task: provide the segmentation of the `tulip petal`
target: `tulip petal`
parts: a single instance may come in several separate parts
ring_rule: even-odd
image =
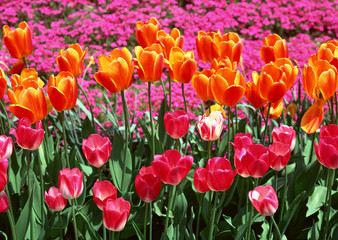
[[[320,101],[316,101],[306,112],[303,117],[301,121],[301,127],[306,133],[310,134],[315,132],[320,126],[322,122],[324,114],[323,103]]]

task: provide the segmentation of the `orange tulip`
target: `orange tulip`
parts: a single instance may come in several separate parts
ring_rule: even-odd
[[[252,74],[252,78],[253,80],[246,83],[246,89],[245,93],[247,100],[254,106],[252,107],[258,108],[262,107],[268,101],[260,97],[258,82],[259,80],[259,76],[257,72],[253,72]]]
[[[11,68],[9,71],[9,74],[20,74],[23,69],[25,68],[25,64],[22,58],[20,58]]]
[[[153,51],[147,51],[138,45],[135,49],[135,53],[137,58],[138,59],[134,60],[135,66],[138,72],[139,77],[142,81],[149,82],[153,82],[158,81],[161,79],[163,68],[164,62],[164,58],[162,53],[158,54],[157,52]]]
[[[216,34],[215,32],[209,32],[205,33],[204,31],[199,31],[198,34],[196,41],[196,45],[199,58],[204,62],[211,62],[214,58],[218,58],[219,57],[218,48],[216,44],[214,39]]]
[[[330,65],[328,61],[324,60],[319,60],[308,66],[306,65],[304,66],[303,75],[303,82],[304,88],[307,94],[312,98],[316,100],[320,100],[325,101],[332,97],[332,95],[336,92],[338,84],[337,70],[334,66]]]
[[[42,88],[38,87],[37,88],[30,87],[26,88],[21,89],[23,90],[18,90],[14,93],[10,88],[7,92],[11,104],[8,108],[16,117],[20,119],[26,116],[30,121],[32,125],[35,121],[44,119],[47,113],[47,108],[46,99],[44,94]]]
[[[87,48],[83,51],[80,45],[78,44],[74,44],[69,46],[66,50],[61,49],[56,59],[58,67],[59,67],[60,71],[68,71],[72,73],[74,77],[77,77],[83,73],[85,67],[83,61],[86,54],[88,50],[88,48]]]
[[[2,68],[0,68],[0,99],[1,101],[4,96],[7,86],[7,81],[5,77],[4,70],[3,72]]]
[[[245,80],[243,75],[238,71],[234,71],[228,68],[222,68],[217,71],[211,78],[211,85],[212,93],[214,98],[219,104],[224,105],[231,107],[238,103],[244,94],[245,92]]]
[[[283,111],[284,105],[283,106],[283,101],[282,99],[279,101],[271,104],[271,106],[269,114],[269,118],[272,119],[278,119],[281,115]],[[264,109],[264,114],[266,117],[268,110],[268,104],[267,104]]]
[[[259,90],[261,98],[262,98],[272,103],[278,102],[278,101],[282,99],[285,94],[287,90],[286,79],[286,75],[280,68],[276,67],[273,63],[270,63],[265,65],[262,69],[259,81],[258,82]]]
[[[301,121],[301,127],[306,133],[310,134],[315,132],[320,126],[322,122],[324,115],[324,110],[323,105],[326,103],[320,100],[317,100],[306,112],[303,117]]]
[[[60,72],[55,78],[54,75],[50,76],[48,84],[48,88],[47,90],[49,98],[49,99],[55,110],[60,112],[66,110],[70,109],[74,107],[76,103],[78,94],[77,86],[77,82],[73,75],[69,72]]]
[[[191,80],[197,68],[197,65],[194,59],[194,55],[192,51],[183,52],[182,48],[177,47],[173,47],[171,50],[170,54],[169,65],[169,74],[171,79],[176,82],[183,83],[189,83]]]
[[[211,111],[211,112],[218,111],[222,112],[224,118],[226,118],[226,114],[224,108],[224,106],[217,104],[215,104],[209,107],[207,107],[207,111],[206,111],[205,115],[207,118],[210,114],[210,109]]]
[[[216,72],[218,69],[223,68],[229,68],[233,70],[236,70],[237,64],[237,62],[231,62],[231,61],[226,55],[225,57],[221,59],[218,61],[215,59],[212,60],[211,65],[211,70],[214,70]]]
[[[22,90],[29,87],[32,87],[36,89],[39,87],[41,87],[42,88],[44,84],[43,81],[38,78],[38,74],[36,70],[33,68],[27,69],[27,68],[23,70],[20,75],[16,74],[11,77],[11,86],[14,92],[15,92],[18,90]]]
[[[216,35],[216,45],[218,46],[219,58],[219,59],[223,59],[226,57],[228,57],[232,63],[235,62],[238,64],[240,63],[242,51],[243,49],[243,44],[237,34],[232,32],[228,32],[230,33],[224,34],[220,39],[220,35]]]
[[[263,45],[260,50],[260,56],[264,63],[268,64],[269,62],[274,61],[279,58],[288,58],[288,49],[287,45],[286,40],[282,39],[279,35],[275,34],[271,34],[263,39]]]
[[[287,88],[287,90],[291,89],[297,77],[298,73],[298,69],[296,66],[294,67],[290,59],[286,58],[279,58],[275,60],[274,64],[284,72],[286,76],[285,81]]]
[[[31,54],[33,53],[32,36],[31,31],[26,22],[22,22],[19,24],[19,28],[13,30],[12,31],[8,25],[3,26],[3,41],[11,56],[18,59],[26,57]]]
[[[165,33],[165,31],[161,30],[157,32],[157,38],[163,47],[164,58],[168,60],[169,60],[169,58],[170,52],[173,47],[178,47],[182,49],[183,49],[184,43],[184,37],[180,35],[180,31],[176,28],[175,28],[173,29],[172,29],[170,34]]]
[[[213,98],[211,87],[211,83],[210,78],[213,73],[214,72],[208,69],[206,69],[201,72],[196,72],[193,77],[191,82],[193,87],[197,94],[200,99],[205,101],[212,100]]]
[[[106,56],[102,55],[99,58],[99,63],[101,70],[94,74],[94,79],[101,85],[113,93],[116,93],[129,88],[132,83],[132,77],[134,69],[132,62],[132,56],[130,52],[127,48],[122,48],[121,50],[117,49],[113,50],[110,56]]]
[[[309,60],[309,65],[313,65],[317,60],[326,60],[338,70],[338,41],[336,40],[331,40],[326,43],[321,44],[316,54],[312,55]]]
[[[161,29],[161,25],[158,22],[156,18],[152,17],[151,17],[149,21],[150,22],[137,22],[136,27],[136,38],[139,44],[142,48],[145,48],[151,46],[152,44],[157,42],[157,32]]]

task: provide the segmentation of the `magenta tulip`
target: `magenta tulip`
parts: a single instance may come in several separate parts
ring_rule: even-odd
[[[275,170],[278,171],[282,170],[287,164],[289,162],[291,154],[290,145],[288,144],[284,144],[280,142],[275,142],[269,146],[270,155],[269,153],[270,159],[270,167]]]
[[[279,127],[274,127],[272,134],[273,142],[280,142],[284,144],[288,144],[290,148],[291,152],[295,147],[296,139],[296,133],[292,126],[290,127],[286,125],[281,124],[281,126]]]
[[[138,195],[144,202],[149,203],[153,201],[157,198],[161,191],[161,182],[160,180],[155,173],[154,169],[151,165],[150,167],[142,167],[139,172],[139,173],[136,177],[135,181],[135,185],[136,191]]]
[[[7,177],[8,160],[5,158],[0,158],[0,192],[4,189],[7,183],[7,179],[8,175]]]
[[[316,142],[314,146],[315,147],[315,151],[318,161],[324,166],[331,169],[337,169],[338,167],[338,126],[336,125],[330,125],[326,126],[322,126],[320,132],[320,140],[317,146]]]
[[[122,231],[124,228],[130,213],[130,209],[131,207],[130,203],[122,198],[121,198],[114,199],[108,199],[103,209],[104,215],[103,221],[106,228],[112,231]]]
[[[59,172],[58,186],[63,197],[67,199],[72,199],[76,198],[80,195],[82,194],[83,188],[83,172],[82,172],[77,168],[70,169],[66,168],[65,168]]]
[[[251,133],[237,133],[234,138],[234,142],[232,144],[235,150],[239,149],[246,148],[253,144],[253,142],[252,138]]]
[[[4,135],[1,135],[0,138],[0,158],[4,158],[9,159],[12,153],[13,147],[13,143],[12,138]]]
[[[103,137],[97,134],[93,134],[88,137],[88,139],[83,139],[82,146],[82,150],[86,158],[90,164],[97,168],[99,168],[106,163],[110,156],[112,148],[112,145],[108,137]]]
[[[93,200],[99,209],[102,210],[108,199],[116,199],[117,197],[117,189],[111,182],[107,181],[96,181],[93,187]]]
[[[278,198],[276,193],[272,186],[268,185],[266,186],[259,186],[254,189],[255,190],[249,191],[248,195],[251,202],[257,211],[261,214],[265,216],[269,216],[273,215],[276,211],[278,207]]]
[[[9,208],[9,203],[8,198],[5,192],[6,191],[0,191],[0,213],[7,212],[7,211]]]
[[[174,139],[178,139],[186,135],[188,131],[189,127],[189,115],[184,111],[180,110],[176,110],[172,113],[168,111],[164,116],[164,125],[168,135]]]
[[[62,196],[60,191],[59,189],[55,187],[51,187],[48,191],[48,193],[45,191],[44,197],[47,205],[53,211],[62,211],[65,207],[67,203],[67,199],[66,199]]]
[[[206,169],[202,167],[199,167],[195,170],[193,178],[193,183],[196,189],[199,193],[204,193],[210,191],[210,188],[208,187],[207,180],[207,176],[208,172],[207,169]]]

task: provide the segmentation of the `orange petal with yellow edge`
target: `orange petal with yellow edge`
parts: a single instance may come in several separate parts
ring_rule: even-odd
[[[8,107],[9,111],[18,118],[20,119],[24,117],[27,117],[30,121],[32,124],[36,122],[35,116],[34,114],[31,110],[24,106],[17,104],[13,104]]]
[[[306,112],[303,117],[301,121],[301,127],[306,133],[310,134],[315,132],[320,126],[322,122],[324,114],[323,103],[322,101],[316,101]]]
[[[102,86],[108,90],[112,93],[116,93],[118,92],[117,88],[115,84],[112,80],[107,72],[103,72],[101,71],[94,74],[94,79]]]

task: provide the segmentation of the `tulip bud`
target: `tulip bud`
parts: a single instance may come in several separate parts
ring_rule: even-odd
[[[0,213],[7,212],[7,211],[9,208],[9,203],[8,198],[5,192],[6,191],[1,191],[0,194]]]
[[[93,187],[93,200],[99,209],[102,210],[106,203],[108,199],[116,199],[117,197],[117,189],[111,182],[107,181],[96,181]]]
[[[7,183],[7,177],[8,179],[7,172],[8,164],[8,160],[4,158],[0,158],[0,192],[4,189]]]
[[[144,202],[149,203],[153,201],[157,198],[160,193],[161,189],[161,182],[159,178],[156,175],[152,166],[148,167],[142,167],[140,170],[138,175],[136,176],[135,183],[136,192]]]
[[[274,142],[273,144],[269,146],[270,156],[270,167],[275,170],[278,171],[282,170],[287,164],[289,162],[291,154],[291,152],[289,144],[284,144],[280,142]]]
[[[51,187],[48,191],[48,194],[45,190],[45,194],[44,196],[46,203],[51,210],[54,211],[62,211],[65,207],[67,203],[67,199],[66,199],[62,196],[60,191],[59,189],[55,187]]]
[[[112,145],[108,137],[103,137],[97,134],[93,134],[88,137],[88,139],[83,139],[82,146],[82,150],[86,158],[91,165],[97,168],[99,168],[105,164],[109,158],[111,153],[112,147]]]
[[[322,127],[320,131],[320,140],[317,146],[316,142],[314,146],[315,147],[315,151],[318,161],[324,166],[331,169],[337,169],[338,167],[338,126],[331,124],[333,125],[323,126]]]
[[[103,208],[104,216],[103,221],[106,228],[112,231],[122,231],[124,228],[130,213],[130,209],[131,207],[130,203],[122,198],[118,198],[116,199],[108,199],[105,206]]]
[[[65,168],[59,172],[58,185],[61,193],[64,198],[68,199],[72,199],[76,198],[82,194],[83,190],[83,172],[82,172],[77,168],[70,169],[66,168]]]
[[[11,156],[13,148],[13,142],[11,137],[8,137],[4,135],[1,135],[0,138],[0,158],[4,158],[9,159],[10,155]]]
[[[176,110],[172,113],[168,111],[164,116],[164,125],[168,135],[174,139],[178,139],[186,135],[189,129],[189,115],[184,111],[180,110]]]
[[[272,134],[273,142],[280,142],[284,144],[288,144],[290,147],[291,152],[295,147],[296,141],[296,133],[293,127],[281,124],[281,126],[279,127],[274,127],[273,130]]]
[[[276,211],[278,207],[278,198],[276,193],[272,186],[268,185],[266,186],[260,186],[256,187],[253,191],[249,191],[248,195],[251,202],[257,211],[261,214],[265,216],[269,216],[273,215]]]
[[[197,124],[197,128],[200,135],[203,140],[208,141],[213,141],[218,139],[219,138],[222,131],[223,123],[223,116],[221,112],[219,111],[214,111],[207,117],[204,115],[202,116]]]
[[[204,193],[210,191],[210,188],[208,187],[207,180],[207,176],[208,172],[206,168],[200,167],[199,167],[195,170],[193,178],[193,183],[196,189],[199,193]]]

